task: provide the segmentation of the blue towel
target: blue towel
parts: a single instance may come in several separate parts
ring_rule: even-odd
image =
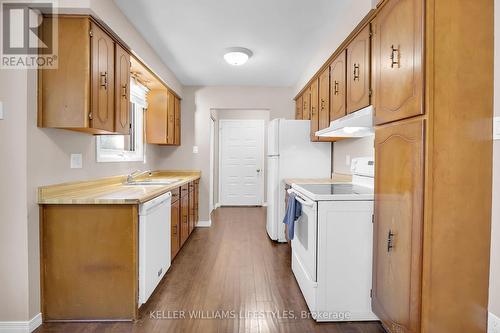
[[[296,200],[296,195],[293,193],[289,194],[286,214],[284,218],[283,223],[288,226],[288,239],[293,241],[294,235],[294,225],[297,220],[302,214],[302,207],[301,203]]]

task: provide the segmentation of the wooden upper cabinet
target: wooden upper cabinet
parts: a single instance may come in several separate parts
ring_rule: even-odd
[[[58,47],[57,69],[38,69],[38,127],[67,129],[94,134],[128,134],[130,127],[129,103],[130,93],[129,81],[130,77],[130,55],[108,33],[88,16],[45,17],[40,28],[40,34],[50,33],[44,28],[51,25],[53,20],[57,20],[59,28],[57,37]]]
[[[305,120],[309,120],[311,116],[310,104],[311,96],[310,88],[307,88],[303,94],[302,95],[302,103],[303,107],[302,112],[302,119]]]
[[[318,141],[318,139],[315,135],[315,132],[318,131],[319,121],[319,89],[318,78],[311,83],[310,90],[310,107],[311,113],[310,111],[311,131],[311,141]]]
[[[120,46],[116,43],[115,56],[115,132],[123,134],[130,134],[130,80],[130,55]]]
[[[181,120],[180,113],[181,112],[180,105],[180,99],[176,96],[175,95],[174,108],[175,106],[174,113],[174,118],[175,122],[174,127],[174,145],[180,145],[181,141],[181,127],[180,118]]]
[[[330,120],[330,72],[329,67],[322,72],[319,78],[319,116],[318,124],[319,122],[318,129],[320,130],[328,127]]]
[[[148,109],[146,113],[146,137],[147,143],[154,144],[167,144],[167,118],[168,114],[167,110],[168,106],[168,91],[163,89],[159,89],[157,90],[152,90],[147,94],[148,105]]]
[[[361,109],[370,105],[370,27],[368,24],[364,29],[360,31],[356,37],[351,41],[347,48],[347,113],[351,113]]]
[[[375,124],[381,124],[411,117],[424,113],[423,102],[423,27],[422,0],[388,0],[372,22],[373,44],[373,80],[374,90],[373,103],[375,110]]]
[[[169,145],[173,145],[174,144],[175,134],[175,97],[173,93],[169,91],[168,94],[167,118],[167,142],[165,142]]]
[[[299,96],[296,100],[296,108],[295,119],[298,120],[302,120],[303,118],[303,101],[302,96]]]
[[[424,156],[424,120],[417,119],[377,128],[375,134],[375,194],[373,287],[372,304],[373,310],[391,332],[400,332],[415,333],[420,332],[420,310],[422,259]]]
[[[330,66],[330,121],[338,119],[346,115],[346,52],[345,50],[341,53],[337,57]]]
[[[114,70],[115,72],[114,63],[114,42],[109,35],[94,23],[92,21],[90,34],[91,38],[91,57],[92,63],[91,80],[92,98],[90,119],[92,128],[112,132],[114,131]]]

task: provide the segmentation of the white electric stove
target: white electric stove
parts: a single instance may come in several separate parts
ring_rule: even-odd
[[[292,269],[313,317],[317,321],[363,321],[378,320],[371,310],[371,299],[370,295],[372,275],[373,210],[374,158],[359,158],[352,161],[353,179],[351,183],[293,185],[290,191],[302,205],[302,215],[295,224],[295,233],[292,243]]]

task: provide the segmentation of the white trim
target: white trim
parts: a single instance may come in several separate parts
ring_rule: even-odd
[[[266,203],[265,201],[262,205],[262,207],[267,207],[268,205],[267,201]]]
[[[489,312],[488,315],[488,326],[487,333],[500,333],[500,318],[493,314],[494,313]]]
[[[35,316],[29,321],[0,321],[0,333],[30,333],[39,327],[42,323],[42,317],[41,312]]]
[[[214,209],[220,208],[221,206],[221,205],[218,201],[215,205]]]
[[[198,221],[198,224],[197,222],[196,227],[211,227],[212,222],[210,221],[212,220],[207,220],[209,221]]]
[[[493,139],[496,140],[500,140],[500,116],[496,116],[498,117],[494,117],[493,122]]]
[[[210,118],[210,167],[209,190],[209,213],[211,213],[214,209],[214,203],[213,205],[214,197],[214,183],[215,161],[214,163],[215,155],[215,127],[216,121],[211,116]]]

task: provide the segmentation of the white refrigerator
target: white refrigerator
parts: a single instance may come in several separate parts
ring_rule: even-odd
[[[285,185],[283,180],[289,178],[329,178],[331,174],[331,144],[326,142],[310,142],[310,120],[295,120],[275,119],[269,122],[268,135],[267,164],[268,171],[267,176],[267,221],[266,226],[269,237],[273,240],[280,242],[286,242],[285,231],[283,220],[285,213]]]

